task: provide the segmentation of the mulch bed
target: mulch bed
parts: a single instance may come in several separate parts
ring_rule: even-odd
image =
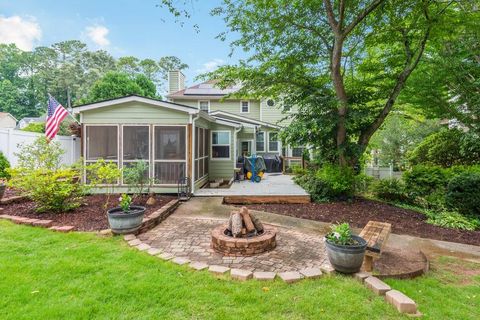
[[[392,224],[392,232],[398,234],[405,234],[420,237],[467,244],[480,245],[480,231],[468,231],[439,227],[426,223],[427,218],[421,213],[366,199],[357,198],[349,202],[316,203],[304,204],[300,205],[296,204],[271,204],[247,205],[250,209],[275,213],[290,216],[307,219],[332,223],[343,222],[347,222],[353,227],[362,228],[371,220],[383,222],[387,222]]]
[[[105,201],[105,195],[89,195],[84,197],[83,204],[79,207],[71,211],[63,213],[46,212],[38,214],[35,210],[35,205],[33,201],[28,200],[1,206],[4,209],[2,213],[8,215],[39,219],[53,220],[53,224],[60,226],[66,225],[75,226],[75,229],[81,231],[95,231],[109,228],[105,209],[103,208]],[[155,195],[156,203],[151,206],[146,206],[145,218],[170,201],[176,199],[176,196],[159,195]],[[145,195],[134,199],[133,204],[144,206],[149,196]],[[109,207],[117,206],[119,195],[111,195]],[[4,197],[12,196],[16,194],[8,190]]]

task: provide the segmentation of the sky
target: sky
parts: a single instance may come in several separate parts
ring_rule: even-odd
[[[36,0],[0,0],[0,43],[14,43],[23,50],[30,50],[37,46],[47,46],[60,41],[75,39],[86,42],[90,50],[104,49],[115,57],[131,55],[142,59],[149,58],[157,60],[163,56],[175,55],[190,66],[184,73],[190,86],[194,81],[194,77],[201,73],[215,69],[218,65],[234,63],[244,56],[239,50],[231,57],[229,43],[215,38],[220,32],[227,30],[222,18],[210,16],[210,10],[218,5],[221,0],[192,0],[183,6],[184,1],[178,0],[179,7],[189,10],[191,19],[182,18],[183,26],[164,8],[157,6],[162,0]],[[199,29],[193,28],[196,23]]]

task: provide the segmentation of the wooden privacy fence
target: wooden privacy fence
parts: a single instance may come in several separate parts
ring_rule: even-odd
[[[24,131],[13,129],[0,129],[0,151],[7,157],[12,167],[17,165],[18,160],[15,154],[19,152],[22,144],[31,144],[40,136],[44,136],[44,134]],[[76,162],[81,156],[80,138],[72,136],[57,136],[53,139],[60,144],[65,153],[62,156],[61,163],[65,165],[70,165]]]

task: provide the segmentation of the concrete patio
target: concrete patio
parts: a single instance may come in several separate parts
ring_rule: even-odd
[[[229,188],[203,188],[195,191],[194,196],[202,197],[223,196],[300,196],[309,197],[309,194],[292,180],[293,176],[275,173],[266,173],[262,178],[261,182],[257,183],[246,180],[238,182],[234,182]]]

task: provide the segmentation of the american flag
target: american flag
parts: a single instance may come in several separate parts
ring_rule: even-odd
[[[57,101],[50,94],[49,97],[47,115],[47,120],[45,130],[46,137],[51,140],[55,137],[60,128],[60,124],[63,120],[68,114],[68,111]]]

